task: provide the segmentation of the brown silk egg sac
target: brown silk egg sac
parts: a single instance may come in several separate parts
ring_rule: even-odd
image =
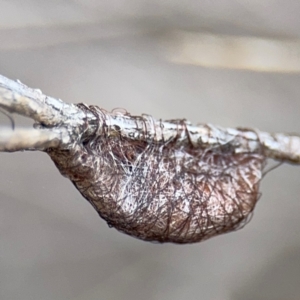
[[[102,134],[78,144],[69,151],[62,151],[52,148],[48,152],[62,174],[70,179],[83,196],[89,201],[103,219],[111,226],[126,234],[148,241],[182,243],[192,243],[201,241],[211,237],[241,228],[248,220],[259,197],[259,184],[265,164],[265,157],[258,153],[246,153],[236,154],[230,147],[222,146],[202,149],[189,143],[179,145],[176,141],[160,142],[150,142],[138,141],[125,138],[118,134],[108,135]]]

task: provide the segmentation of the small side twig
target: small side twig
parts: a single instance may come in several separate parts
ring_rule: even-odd
[[[3,128],[0,133],[0,152],[11,152],[29,150],[38,150],[43,151],[48,148],[54,147],[54,148],[58,147],[60,143],[63,139],[64,131],[62,130],[47,130],[25,129],[20,129],[16,130],[6,129]]]

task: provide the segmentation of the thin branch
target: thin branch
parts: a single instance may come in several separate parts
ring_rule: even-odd
[[[1,128],[0,143],[0,151],[12,151],[33,150],[44,150],[48,147],[67,147],[71,145],[73,141],[79,138],[75,135],[81,136],[82,133],[80,128],[85,124],[87,116],[92,124],[95,119],[94,114],[82,112],[76,105],[66,103],[58,99],[46,96],[38,89],[32,89],[23,84],[19,81],[14,81],[0,75],[0,107],[10,113],[15,113],[32,119],[36,122],[35,126],[41,130],[28,130],[8,131]],[[94,129],[90,126],[86,131]]]
[[[60,111],[63,107],[63,102],[56,99],[51,99],[42,94],[41,90],[35,89],[31,89],[24,85],[20,82],[10,80],[0,75],[0,106],[8,111],[12,113],[17,113],[24,116],[31,118],[36,121],[43,124],[50,126],[56,125],[62,121]]]
[[[0,133],[0,152],[12,152],[28,150],[38,150],[43,151],[51,147],[57,148],[59,144],[62,139],[63,131],[46,130],[30,129],[18,129],[13,131],[10,129],[2,129]]]
[[[18,81],[13,81],[0,75],[0,107],[11,113],[16,113],[31,118],[44,128],[64,128],[68,130],[70,136],[68,142],[82,139],[94,134],[99,135],[105,134],[110,135],[120,135],[133,140],[149,142],[175,141],[179,144],[191,143],[195,147],[208,148],[228,145],[233,148],[236,153],[255,152],[263,150],[266,157],[293,163],[300,164],[300,136],[285,134],[272,134],[251,129],[228,129],[208,124],[194,126],[184,120],[166,121],[156,120],[147,115],[133,116],[127,113],[115,112],[109,112],[94,106],[90,107],[83,105],[68,104],[59,99],[46,96],[39,90],[30,88]],[[27,134],[22,137],[19,133],[20,145],[14,149],[24,150],[21,145],[25,145],[22,139],[27,139]],[[4,145],[7,136],[1,143],[1,151],[6,151]],[[43,134],[44,143],[48,132]],[[15,134],[13,143],[17,143]],[[37,145],[36,150],[42,150]]]

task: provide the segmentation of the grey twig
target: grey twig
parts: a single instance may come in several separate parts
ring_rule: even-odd
[[[97,135],[101,135],[102,125],[100,120],[96,118],[94,114],[73,104],[68,104],[59,99],[46,96],[38,89],[32,89],[18,81],[14,81],[0,75],[0,107],[11,113],[19,114],[30,118],[36,121],[36,131],[18,131],[18,133],[2,128],[0,139],[0,151],[9,151],[13,151],[13,145],[7,150],[3,144],[14,141],[17,146],[15,151],[31,149],[43,150],[50,146],[55,147],[70,146],[74,140],[80,141],[80,137],[94,134],[97,127],[98,129]],[[147,115],[136,117],[122,113],[111,113],[95,108],[104,116],[109,134],[120,134],[131,139],[144,140],[166,141],[176,139],[178,143],[186,143],[190,142],[196,147],[209,147],[223,145],[229,145],[234,147],[236,153],[247,152],[254,152],[263,147],[265,156],[287,162],[300,163],[300,137],[288,134],[272,134],[251,129],[227,129],[209,124],[194,126],[185,120],[165,121],[158,121]],[[33,138],[37,139],[38,145],[35,149]],[[31,143],[22,141],[28,139],[31,134]],[[47,144],[54,139],[58,140],[56,143]],[[63,128],[68,130],[69,138]],[[44,132],[37,133],[40,129]],[[45,148],[41,147],[45,142]]]

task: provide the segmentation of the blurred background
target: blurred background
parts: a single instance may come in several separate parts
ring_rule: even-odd
[[[118,107],[125,108],[133,114],[147,113],[163,119],[186,118],[195,123],[212,123],[227,127],[243,126],[274,132],[300,132],[300,72],[300,2],[291,0],[214,1],[74,0],[65,1],[11,0],[0,0],[0,73],[12,79],[19,79],[30,87],[39,88],[45,93],[68,102],[94,104],[109,110]],[[63,299],[87,300],[106,299],[162,299],[167,300],[190,299],[239,300],[300,299],[300,194],[300,167],[284,165],[268,174],[261,184],[262,196],[256,207],[252,221],[242,230],[193,245],[152,244],[140,241],[110,229],[89,204],[80,195],[68,180],[61,176],[48,156],[42,153],[0,153],[0,299],[44,300]],[[32,124],[23,118],[15,117],[17,127]],[[9,120],[1,114],[1,125],[10,125]]]

